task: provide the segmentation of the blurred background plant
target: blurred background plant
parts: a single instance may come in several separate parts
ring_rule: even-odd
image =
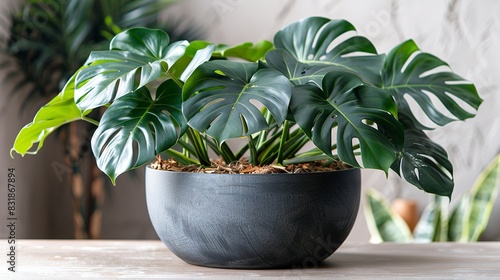
[[[384,242],[428,242],[447,241],[470,242],[478,241],[486,228],[500,187],[500,153],[495,158],[485,170],[480,174],[470,192],[462,196],[457,202],[455,207],[450,211],[448,197],[433,196],[433,200],[424,210],[413,230],[411,224],[403,218],[404,214],[400,214],[392,208],[385,198],[375,190],[369,190],[366,195],[365,216],[371,236],[371,242],[375,243]]]
[[[0,66],[7,71],[5,82],[15,83],[13,91],[4,92],[9,98],[22,98],[20,114],[33,102],[46,102],[58,94],[67,80],[85,61],[91,51],[106,49],[111,38],[122,30],[135,26],[139,26],[162,29],[169,33],[171,41],[200,39],[202,34],[199,29],[191,24],[177,20],[160,22],[159,16],[162,11],[178,1],[175,0],[25,0],[16,10],[14,6],[9,18],[1,18],[1,25],[8,28],[7,36],[1,39],[1,53],[8,57]],[[90,136],[94,127],[84,122],[71,124],[60,130],[57,134],[65,155],[65,164],[52,165],[69,173],[74,213],[75,238],[100,238],[102,214],[101,209],[105,194],[106,182],[96,166],[90,148]],[[93,115],[94,120],[101,117]]]

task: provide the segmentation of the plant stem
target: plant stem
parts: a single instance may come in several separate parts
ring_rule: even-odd
[[[284,156],[286,140],[287,142],[289,135],[290,124],[289,121],[285,120],[283,124],[282,134],[278,151],[277,159],[277,163],[283,165]]]
[[[258,159],[258,155],[256,147],[256,142],[252,136],[250,134],[248,137],[248,145],[250,152],[250,163],[254,164],[255,165],[259,165]]]
[[[85,117],[84,117],[81,119],[97,126],[99,126],[99,122],[93,119]]]
[[[267,138],[269,131],[269,129],[265,129],[267,130],[261,130],[263,131],[259,132],[257,139],[256,147],[259,149],[263,144]],[[264,107],[262,110],[263,110],[263,114],[268,124],[272,121],[272,115],[267,108]]]
[[[173,157],[177,160],[182,164],[200,164],[199,161],[193,159],[185,156],[184,154],[178,151],[171,149],[170,149],[165,152],[165,153],[171,157]]]
[[[163,67],[163,68],[169,78],[170,77],[182,90],[183,86],[183,83],[173,75],[172,74],[172,73]]]
[[[201,165],[208,166],[210,166],[210,161],[207,150],[205,144],[205,143],[199,132],[196,131],[190,127],[186,130],[186,133],[188,137],[191,144],[195,150],[196,151],[196,155],[199,160]]]

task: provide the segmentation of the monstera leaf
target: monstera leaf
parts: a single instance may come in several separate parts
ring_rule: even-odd
[[[74,86],[75,76],[73,76],[60,93],[40,109],[35,116],[33,121],[22,128],[15,140],[11,153],[14,151],[24,156],[26,154],[36,154],[43,146],[45,139],[55,130],[65,124],[78,120],[84,119],[86,115],[90,113],[90,111],[81,111],[76,105],[74,101]],[[34,151],[31,150],[36,143],[39,143]]]
[[[173,80],[167,80],[157,89],[156,98],[152,99],[149,90],[144,87],[129,93],[118,99],[107,109],[102,118],[99,126],[92,138],[92,148],[99,168],[109,176],[114,184],[116,176],[124,172],[139,166],[147,162],[176,143],[178,136],[183,134],[187,126],[181,111],[181,90]]]
[[[289,67],[278,67],[282,73],[291,73],[287,76],[292,79],[299,77],[304,81],[309,74],[311,80],[315,81],[319,84],[322,77],[317,78],[317,73],[323,68],[340,67],[344,71],[349,71],[353,73],[358,73],[368,81],[376,85],[381,85],[380,70],[383,64],[384,56],[378,55],[374,46],[367,38],[355,35],[348,37],[348,34],[355,33],[356,30],[353,25],[344,20],[332,20],[320,17],[310,17],[287,26],[277,33],[274,38],[275,48],[287,51],[296,61],[301,63],[301,69],[297,69]],[[281,54],[278,53],[271,56],[274,65],[294,65],[293,60]],[[279,63],[280,56],[286,61]],[[308,71],[303,68],[313,68]],[[328,71],[322,73],[323,75]]]
[[[183,95],[183,111],[190,126],[213,137],[221,143],[228,139],[252,134],[270,127],[259,107],[260,103],[267,108],[279,125],[283,123],[286,117],[291,96],[291,88],[290,81],[279,72],[271,69],[258,69],[258,63],[227,61],[210,61],[202,65],[193,73],[184,86]]]
[[[215,48],[213,44],[203,41],[192,41],[186,49],[184,55],[176,61],[174,65],[170,69],[170,73],[181,81],[185,82],[189,77],[196,69],[197,67],[210,59]]]
[[[405,126],[405,143],[403,149],[402,156],[399,160],[395,162],[391,168],[410,183],[427,192],[450,197],[454,186],[452,175],[453,171],[452,165],[448,159],[446,151],[439,145],[431,140],[422,130],[418,129],[412,121],[404,114],[399,113],[399,121]]]
[[[359,77],[350,73],[340,72],[330,72],[323,78],[323,90],[311,85],[298,86],[294,88],[291,103],[291,107],[295,120],[301,128],[312,140],[316,146],[328,155],[332,156],[331,150],[332,142],[331,129],[337,126],[337,151],[340,159],[354,166],[360,166],[352,149],[355,140],[359,141],[362,156],[363,166],[367,168],[374,168],[387,171],[397,157],[399,151],[396,147],[403,145],[403,126],[393,117],[397,114],[396,105],[392,97],[388,92],[375,87],[364,85]]]
[[[83,110],[95,108],[110,103],[115,99],[137,89],[162,76],[184,54],[188,41],[181,41],[169,45],[169,37],[164,31],[141,28],[133,28],[116,35],[111,42],[109,51],[96,51],[91,53],[86,63],[89,67],[81,71],[76,78],[76,88],[75,99],[79,108]]]
[[[293,85],[302,85],[311,83],[321,87],[322,80],[326,73],[334,71],[344,71],[356,75],[361,79],[366,79],[360,74],[353,70],[337,64],[319,63],[321,64],[305,63],[301,62],[288,52],[282,49],[270,51],[266,56],[266,62],[273,68],[283,73],[287,77],[289,78]],[[364,80],[368,83],[371,82]]]
[[[218,45],[217,48],[213,54],[214,57],[228,57],[239,58],[254,62],[263,59],[266,53],[274,47],[273,43],[266,40],[255,43],[248,42],[241,44],[233,46],[223,45]]]
[[[463,108],[455,99],[461,100],[476,110],[482,101],[479,97],[474,85],[456,74],[445,68],[449,68],[447,63],[428,53],[420,52],[414,41],[409,40],[397,46],[388,54],[382,71],[383,87],[391,92],[397,101],[399,111],[409,117],[419,129],[428,129],[422,123],[418,121],[404,96],[408,95],[415,100],[425,114],[436,124],[441,126],[455,120],[463,120],[475,116]],[[431,99],[429,96],[433,96],[443,104],[444,106],[455,118],[448,117]]]

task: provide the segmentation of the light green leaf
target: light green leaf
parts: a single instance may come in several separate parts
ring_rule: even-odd
[[[140,166],[152,160],[155,156],[173,146],[176,142],[179,136],[183,134],[187,126],[181,111],[181,90],[171,79],[161,84],[157,90],[155,99],[152,99],[149,90],[143,87],[118,99],[107,109],[102,118],[99,126],[92,138],[92,149],[99,168],[110,177],[113,183],[117,176],[129,170]]]
[[[76,105],[74,101],[74,84],[75,76],[73,76],[60,93],[38,111],[33,120],[33,121],[22,128],[16,138],[10,153],[17,152],[23,156],[26,154],[36,154],[43,146],[45,139],[54,131],[65,124],[82,119],[91,111],[82,112]],[[38,143],[38,144],[34,150],[31,148]]]
[[[274,47],[270,41],[264,40],[255,44],[248,42],[233,46],[223,45],[218,45],[214,53],[214,57],[229,58],[240,58],[245,60],[254,62],[263,59],[266,53]]]
[[[194,41],[189,44],[183,56],[169,69],[169,73],[173,75],[180,80],[184,82],[188,79],[191,74],[195,71],[197,67],[210,59],[214,50],[215,46],[210,43],[202,41]]]

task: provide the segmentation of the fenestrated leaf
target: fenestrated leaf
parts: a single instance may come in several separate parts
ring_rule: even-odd
[[[142,28],[133,28],[118,34],[111,42],[109,51],[96,51],[91,53],[86,63],[89,67],[81,71],[76,78],[76,88],[75,99],[78,106],[82,110],[95,108],[110,103],[115,99],[120,97],[141,87],[165,74],[168,69],[183,55],[188,44],[187,40],[169,44],[169,37],[164,31]]]
[[[263,59],[266,53],[274,47],[273,43],[267,40],[263,40],[254,44],[250,42],[248,42],[233,46],[223,45],[218,45],[214,53],[214,57],[226,57],[239,58],[254,62]]]
[[[338,64],[328,63],[303,63],[298,60],[288,52],[282,49],[277,49],[269,52],[266,56],[266,62],[273,68],[279,71],[289,78],[294,85],[302,85],[310,83],[316,84],[319,88],[326,73],[333,71],[344,71],[356,75],[361,79],[365,78],[357,72],[351,69]],[[365,82],[370,83],[370,82],[365,80]]]
[[[355,35],[356,30],[352,24],[344,20],[331,20],[327,18],[319,17],[310,17],[291,24],[276,33],[274,40],[275,49],[283,49],[290,53],[295,59],[302,63],[307,64],[307,67],[315,67],[317,73],[318,68],[335,66],[344,68],[344,71],[354,71],[361,74],[365,79],[376,85],[381,85],[380,70],[383,64],[384,55],[378,55],[374,46],[367,38]],[[350,37],[345,35],[353,33]]]
[[[446,151],[439,145],[433,141],[421,130],[415,127],[414,124],[406,115],[399,113],[399,121],[405,126],[405,140],[402,155],[397,161],[395,161],[391,168],[402,177],[403,177],[410,183],[427,192],[442,196],[451,197],[454,185],[452,174],[453,174],[453,168],[448,158]]]
[[[329,72],[323,80],[323,90],[311,85],[303,85],[294,87],[291,103],[291,110],[297,123],[301,128],[312,140],[316,146],[326,154],[332,156],[331,150],[332,142],[332,129],[337,125],[337,151],[340,159],[354,166],[360,166],[356,158],[352,148],[355,140],[358,140],[361,150],[363,166],[367,168],[374,168],[387,171],[396,158],[399,151],[396,147],[403,145],[403,126],[395,119],[396,105],[392,97],[387,91],[374,87],[363,85],[361,79],[355,75],[343,72]]]
[[[409,228],[402,218],[396,213],[391,210],[389,205],[383,198],[381,194],[372,189],[368,190],[366,195],[367,201],[365,209],[365,215],[368,227],[371,234],[371,243],[390,242],[408,242],[412,240],[411,232]]]
[[[416,101],[425,114],[436,124],[441,126],[455,120],[462,120],[473,117],[475,115],[467,111],[453,98],[461,100],[476,110],[482,101],[478,94],[474,85],[450,70],[440,68],[447,67],[449,69],[448,64],[436,57],[428,53],[421,52],[413,40],[409,40],[397,46],[388,53],[382,72],[383,83],[383,87],[391,92],[395,98],[398,105],[398,110],[408,116],[415,124],[417,128],[424,129],[428,129],[418,121],[404,96],[407,94]],[[435,104],[427,94],[435,96],[455,118],[449,117]]]
[[[221,143],[228,139],[252,134],[265,129],[270,125],[266,120],[257,104],[253,104],[252,101],[259,102],[268,109],[278,124],[282,124],[286,117],[291,95],[291,86],[289,80],[277,71],[270,69],[258,69],[258,63],[249,63],[229,61],[211,61],[203,64],[195,71],[187,81],[183,90],[183,111],[190,126],[215,138]]]
[[[91,112],[89,111],[82,112],[76,105],[74,101],[74,84],[75,76],[73,76],[60,93],[40,109],[35,116],[33,121],[22,128],[16,138],[12,149],[11,150],[11,156],[14,151],[24,156],[26,154],[36,154],[43,146],[45,139],[55,130],[65,124],[81,119]],[[36,143],[38,144],[35,150],[31,150]]]
[[[171,80],[167,80],[157,89],[156,98],[152,99],[149,90],[143,87],[116,100],[104,113],[99,126],[92,138],[92,149],[99,168],[110,177],[113,183],[120,174],[144,164],[175,144],[179,136],[183,134],[187,126],[181,111],[181,89]]]

